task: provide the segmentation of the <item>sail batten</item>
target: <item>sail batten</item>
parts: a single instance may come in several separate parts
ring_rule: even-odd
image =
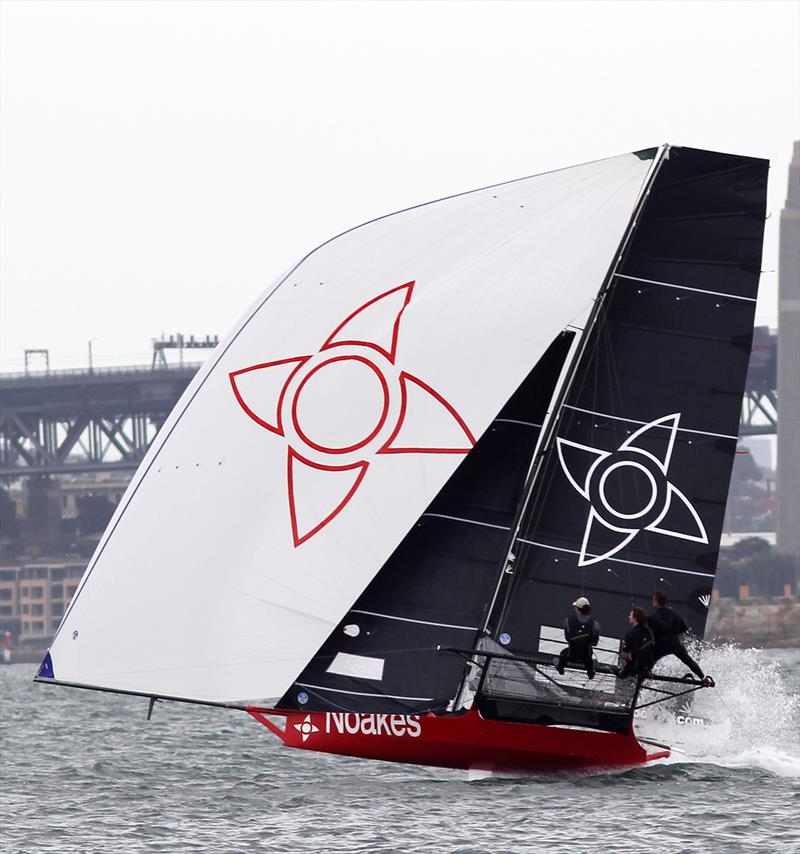
[[[640,419],[617,415],[612,415],[606,412],[601,412],[587,409],[568,404],[563,404],[563,408],[590,415],[596,416],[602,419],[608,419],[626,422],[630,424],[647,425],[651,423]],[[738,435],[715,433],[686,427],[678,426],[675,429],[679,432],[688,433],[726,439],[738,440]],[[671,428],[665,427],[662,429],[669,429]]]
[[[648,568],[666,572],[672,572],[710,578],[714,578],[714,573],[700,572],[691,570],[681,569],[660,564],[645,563],[624,558],[610,557],[606,557],[604,560],[615,563],[619,563]],[[518,537],[515,541],[516,542],[574,555],[580,555],[581,551],[577,549],[570,549],[530,539],[526,539],[522,537]],[[594,554],[588,553],[588,557],[595,558],[599,556]]]
[[[697,287],[682,285],[616,273],[615,274],[616,278],[661,286],[676,289],[705,294],[728,299],[740,300],[748,302],[756,302],[756,298],[729,293],[708,290]]]

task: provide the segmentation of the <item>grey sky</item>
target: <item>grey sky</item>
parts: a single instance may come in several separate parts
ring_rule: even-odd
[[[2,53],[0,302],[3,370],[21,370],[23,347],[49,347],[53,368],[86,364],[87,341],[93,338],[96,364],[146,362],[152,337],[164,332],[225,333],[268,284],[319,242],[367,218],[455,192],[666,142],[771,158],[773,162],[764,269],[777,267],[778,216],[784,201],[792,142],[800,133],[798,66],[799,6],[793,2],[499,2],[387,3],[2,2]],[[758,322],[776,324],[777,274],[763,276]]]

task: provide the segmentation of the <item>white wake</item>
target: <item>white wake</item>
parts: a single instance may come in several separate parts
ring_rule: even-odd
[[[674,753],[666,762],[705,762],[731,767],[759,767],[782,776],[800,777],[800,746],[797,741],[800,722],[800,658],[795,650],[779,653],[733,646],[703,644],[699,654],[703,669],[716,679],[716,688],[700,690],[678,699],[644,709],[637,716],[636,730],[639,735],[669,744]],[[658,663],[657,672],[683,676],[687,668],[673,657]],[[644,691],[640,703],[657,696]]]

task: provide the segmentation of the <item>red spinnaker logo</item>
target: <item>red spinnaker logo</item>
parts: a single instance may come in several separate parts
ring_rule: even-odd
[[[475,445],[475,439],[456,409],[434,388],[397,365],[397,352],[402,316],[412,297],[414,282],[409,282],[378,295],[353,311],[334,329],[315,354],[295,356],[242,368],[229,374],[232,389],[241,407],[259,426],[287,442],[287,491],[293,539],[296,547],[314,536],[334,519],[352,499],[379,454],[466,454]]]

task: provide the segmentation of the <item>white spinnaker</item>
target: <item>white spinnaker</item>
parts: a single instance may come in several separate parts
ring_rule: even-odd
[[[196,376],[154,442],[102,539],[50,650],[55,679],[105,688],[211,701],[255,700],[283,694],[463,459],[463,450],[450,453],[376,453],[401,414],[404,382],[407,402],[422,399],[396,436],[430,437],[429,446],[465,444],[459,419],[477,439],[558,333],[585,318],[627,226],[652,162],[625,155],[456,196],[384,217],[351,230],[314,250],[261,299]],[[338,346],[320,354],[323,345],[353,312],[388,291],[414,281],[396,329],[395,365],[374,348],[340,343],[350,328],[386,350],[391,298],[360,314],[337,338]],[[264,424],[251,418],[233,392],[229,374],[247,367],[309,356],[285,391],[282,410],[284,436],[270,429],[276,374],[243,374],[244,402]],[[378,425],[377,438],[355,450],[332,455],[309,447],[302,454],[313,466],[295,461],[295,524],[305,536],[318,520],[324,524],[297,546],[288,493],[288,444],[302,444],[298,431],[321,447],[350,447]],[[353,467],[325,475],[329,464]],[[387,378],[386,402],[382,405],[381,375]],[[292,396],[297,395],[297,423],[292,422]],[[353,486],[346,504],[325,521]],[[367,366],[371,352],[380,370]],[[400,378],[399,371],[425,383]]]

